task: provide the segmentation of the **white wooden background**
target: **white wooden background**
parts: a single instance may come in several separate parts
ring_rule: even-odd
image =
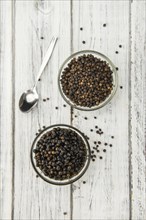
[[[0,173],[0,219],[29,220],[56,220],[66,219],[83,220],[87,219],[98,220],[106,219],[115,220],[146,220],[146,214],[146,138],[146,31],[146,0],[111,0],[107,1],[91,0],[52,0],[46,1],[36,0],[0,0],[0,7],[0,132]],[[110,136],[114,134],[113,148],[107,149],[107,153],[101,153],[103,160],[97,158],[96,162],[91,164],[85,175],[77,182],[71,185],[59,187],[48,184],[36,176],[30,162],[30,148],[36,131],[44,125],[48,126],[57,123],[71,124],[85,132],[91,139],[90,144],[97,139],[89,130],[95,126],[95,115],[97,125],[104,130],[104,134],[100,139],[104,141],[111,141]],[[123,86],[123,89],[119,89],[111,102],[105,108],[92,112],[83,112],[76,110],[71,110],[69,106],[63,107],[64,102],[58,90],[57,81],[58,70],[63,61],[72,53],[83,49],[92,49],[105,54],[119,67],[119,86]],[[45,71],[38,86],[40,101],[37,108],[29,114],[24,114],[19,111],[18,104],[21,93],[32,86],[44,54],[53,35],[57,35],[59,39],[50,62]],[[45,102],[41,100],[50,96],[50,101]],[[55,110],[55,106],[59,106],[59,111]],[[84,39],[87,44],[81,44]],[[79,31],[82,26],[84,31]],[[120,43],[123,48],[118,48]],[[89,120],[84,120],[85,115]],[[103,27],[104,22],[107,26]],[[114,53],[118,50],[119,54]]]

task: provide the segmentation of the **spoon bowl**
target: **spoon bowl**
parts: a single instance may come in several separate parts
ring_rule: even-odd
[[[26,112],[26,113],[32,110],[32,108],[33,108],[37,105],[39,98],[38,94],[35,88],[33,89],[31,89],[24,92],[21,96],[19,102],[19,107],[22,112]]]

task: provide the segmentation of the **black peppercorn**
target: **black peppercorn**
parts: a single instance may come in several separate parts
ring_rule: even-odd
[[[62,180],[71,178],[79,173],[80,171],[83,167],[85,163],[87,155],[87,152],[85,144],[81,137],[74,131],[70,129],[66,129],[57,127],[47,132],[43,135],[41,137],[37,143],[36,145],[36,149],[32,150],[35,155],[34,157],[36,161],[36,166],[42,171],[44,175],[57,180]]]
[[[108,63],[96,57],[91,54],[84,54],[84,55],[74,58],[69,62],[67,67],[62,71],[61,79],[60,80],[63,92],[74,104],[84,107],[88,107],[90,108],[94,106],[98,106],[101,103],[106,100],[106,99],[111,93],[113,89],[113,73]]]

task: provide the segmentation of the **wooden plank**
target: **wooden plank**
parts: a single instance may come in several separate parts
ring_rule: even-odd
[[[108,56],[119,69],[118,73],[119,81],[119,86],[123,86],[122,90],[118,89],[117,93],[111,102],[101,109],[93,112],[82,112],[74,109],[73,120],[73,125],[77,127],[90,137],[90,143],[91,147],[94,146],[93,142],[96,141],[107,142],[113,144],[113,148],[106,147],[107,151],[106,153],[103,152],[104,144],[100,148],[100,152],[95,163],[91,162],[89,169],[81,180],[74,184],[73,185],[73,219],[129,219],[129,173],[128,144],[128,96],[129,86],[128,77],[129,73],[128,69],[129,61],[129,1],[73,1],[72,17],[73,25],[73,52],[85,49],[92,49],[100,52]],[[95,125],[99,126],[104,131],[104,135],[100,137],[95,133]],[[99,160],[99,156],[103,156],[103,160]],[[86,41],[86,44],[82,44],[82,40]],[[111,139],[111,135],[114,135],[115,139]],[[85,115],[89,120],[84,120]],[[80,31],[80,27],[83,27],[83,31]],[[90,128],[94,130],[93,132],[90,132]],[[105,22],[106,27],[102,27]],[[121,43],[122,48],[118,48]],[[93,119],[95,115],[98,119]],[[86,184],[82,184],[85,179]],[[118,54],[114,53],[119,50]],[[79,117],[74,117],[76,115]]]
[[[146,1],[134,1],[131,5],[131,20],[132,24],[131,35],[131,44],[132,42],[131,49],[131,79],[130,77],[131,85],[131,112],[130,110],[131,116],[131,124],[130,122],[131,130],[131,139],[132,151],[131,158],[132,166],[131,164],[132,184],[131,196],[132,202],[132,219],[142,219],[140,220],[146,219],[146,157],[145,159],[146,153],[145,149],[146,143],[146,101],[145,97],[146,91],[146,48]]]
[[[63,61],[70,53],[70,3],[67,1],[52,1],[46,2],[49,12],[44,11],[45,5],[37,1],[16,1],[15,49],[15,70],[16,68],[15,85],[16,101],[15,110],[16,108],[15,117],[16,118],[15,125],[15,143],[16,141],[15,150],[15,200],[14,219],[62,219],[70,217],[70,186],[61,187],[50,185],[39,178],[37,178],[30,162],[30,148],[35,134],[40,127],[41,129],[43,125],[48,126],[55,123],[70,123],[70,107],[64,108],[63,105],[64,102],[59,93],[57,81],[58,70]],[[18,108],[18,101],[21,93],[32,86],[41,63],[44,54],[49,44],[51,39],[54,34],[60,37],[58,41],[49,64],[46,69],[38,85],[38,91],[40,96],[40,100],[37,108],[33,111],[27,114],[21,113]],[[43,99],[48,97],[51,99],[47,102],[43,102]],[[55,110],[55,106],[59,106],[59,111]],[[68,212],[65,218],[63,212]]]
[[[12,76],[12,6],[11,2],[0,1],[0,196],[1,200],[0,205],[0,219],[11,219],[12,205],[12,169],[13,147],[13,137],[12,139],[13,132],[12,127],[13,129],[12,116],[13,112],[12,105],[12,93],[13,95],[12,85],[13,81]]]

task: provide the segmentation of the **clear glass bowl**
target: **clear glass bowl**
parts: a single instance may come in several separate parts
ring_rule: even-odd
[[[32,165],[37,174],[45,181],[52,184],[59,185],[65,185],[70,184],[76,181],[80,178],[82,177],[82,176],[86,171],[89,165],[90,161],[90,155],[91,155],[89,143],[88,142],[84,136],[82,132],[81,132],[77,129],[71,126],[62,124],[55,124],[57,125],[53,125],[46,128],[36,137],[32,145],[31,150],[30,156],[31,158]],[[48,178],[50,177],[44,175],[42,171],[38,168],[40,167],[36,167],[36,161],[34,157],[35,155],[33,151],[35,148],[36,150],[36,145],[40,138],[47,132],[53,129],[53,128],[57,128],[57,127],[66,129],[70,129],[76,132],[82,139],[85,144],[86,149],[87,151],[87,155],[86,160],[84,166],[77,175],[76,175],[69,179],[61,180],[56,180],[52,178]]]
[[[73,54],[65,60],[61,67],[59,71],[58,82],[60,92],[65,101],[70,105],[75,108],[80,110],[87,111],[95,110],[100,108],[106,105],[113,97],[117,89],[118,81],[117,73],[116,68],[109,58],[102,54],[98,52],[90,50],[82,50],[84,51],[80,51]],[[100,60],[106,61],[109,65],[113,73],[113,90],[112,90],[110,95],[102,102],[98,105],[90,107],[85,107],[77,105],[68,98],[64,93],[62,88],[61,81],[63,71],[67,66],[73,58],[78,58],[80,56],[85,55],[83,54],[89,55],[87,54],[91,54],[97,58],[102,59]]]

